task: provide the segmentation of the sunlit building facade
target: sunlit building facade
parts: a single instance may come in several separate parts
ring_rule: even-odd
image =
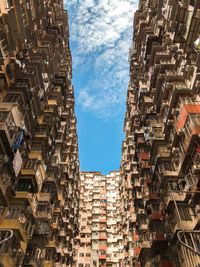
[[[124,255],[124,249],[122,225],[123,208],[120,197],[120,191],[121,177],[119,172],[112,172],[108,175],[103,175],[97,172],[83,172],[80,176],[81,183],[80,190],[80,212],[79,214],[80,230],[76,256],[76,267],[104,267],[108,266],[113,267],[117,267],[122,266]]]
[[[71,82],[72,74],[72,65],[69,44],[68,17],[61,0],[0,0],[0,7],[0,140],[0,267],[7,267],[48,267],[73,266],[75,238],[78,234],[79,174],[78,147],[76,128],[76,119],[74,111],[74,94]]]
[[[140,0],[138,9],[134,15],[133,41],[130,53],[130,79],[127,95],[127,107],[124,127],[125,137],[122,147],[121,171],[114,171],[107,175],[96,172],[79,172],[78,145],[74,107],[74,92],[72,84],[72,62],[69,44],[68,16],[64,8],[63,0],[0,0],[0,238],[0,267],[126,267],[200,267],[200,0]]]
[[[140,0],[138,9],[135,14],[134,19],[133,43],[130,55],[130,81],[127,96],[127,107],[124,127],[125,135],[123,146],[121,169],[122,179],[121,197],[125,206],[124,229],[127,229],[126,241],[126,261],[128,266],[157,267],[195,267],[200,266],[200,44],[200,1],[190,0],[174,1],[168,0]]]

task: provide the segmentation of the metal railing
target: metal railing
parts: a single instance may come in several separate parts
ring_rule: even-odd
[[[195,194],[200,194],[200,191],[195,191],[177,190],[173,190],[169,192],[171,193],[170,194],[174,203],[176,212],[180,223],[181,229],[177,231],[177,236],[179,241],[181,245],[185,247],[194,253],[200,256],[200,230],[185,230],[184,228],[180,214],[176,200],[173,195],[173,193],[183,193],[188,194],[186,193]]]
[[[182,231],[178,231],[177,234],[178,239],[181,244],[182,245],[187,248],[194,252],[195,253],[200,256],[200,230],[194,230],[190,231],[184,230]]]
[[[1,229],[0,232],[0,253],[3,247],[3,244],[7,242],[7,241],[13,237],[13,230],[5,230]]]

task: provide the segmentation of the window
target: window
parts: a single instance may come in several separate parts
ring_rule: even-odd
[[[102,241],[102,239],[99,243],[100,246],[103,246],[107,244],[107,242],[106,241]]]
[[[7,94],[3,100],[5,102],[9,102],[16,103],[14,102],[18,103],[18,101],[20,101],[19,104],[22,104],[22,100],[21,102],[20,99],[19,95],[15,94]]]
[[[37,206],[37,212],[47,212],[48,211],[48,207],[46,203],[44,203],[40,202]]]
[[[86,253],[86,257],[90,257],[90,253]]]
[[[47,133],[47,129],[45,128],[41,128],[43,127],[39,128],[37,132],[36,133],[36,134],[41,135],[46,135]]]
[[[4,111],[0,111],[0,121],[3,122],[5,121],[9,113],[10,112]]]
[[[192,220],[190,212],[190,209],[184,206],[180,206],[179,204],[178,208],[181,219],[181,220],[190,221]]]
[[[84,253],[79,253],[79,257],[84,257]]]
[[[23,217],[23,212],[22,214],[21,206],[17,205],[13,205],[10,207],[9,208],[6,215],[6,219],[14,219],[18,218],[16,219]]]
[[[20,179],[17,184],[16,186],[16,190],[19,191],[33,192],[33,187],[31,181],[28,179],[22,179],[22,180]]]
[[[53,259],[53,254],[51,249],[46,249],[46,252],[45,259],[49,261]]]
[[[36,165],[36,161],[34,160],[29,160],[25,162],[24,167],[24,168],[29,169],[34,169],[34,168]]]

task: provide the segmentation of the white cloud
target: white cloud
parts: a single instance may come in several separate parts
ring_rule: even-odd
[[[81,91],[80,92],[79,97],[79,101],[82,105],[84,108],[89,108],[95,104],[93,103],[94,101],[93,97],[87,92],[88,91],[83,90]]]
[[[66,7],[68,8],[70,16],[70,33],[71,41],[76,47],[76,51],[73,51],[73,63],[74,71],[78,71],[83,74],[88,75],[88,79],[87,83],[83,87],[79,89],[78,98],[78,103],[85,110],[90,111],[99,116],[113,116],[117,114],[125,104],[125,98],[127,89],[129,74],[128,58],[129,48],[131,46],[132,34],[133,15],[137,5],[138,0],[65,0]],[[91,75],[88,74],[88,70],[90,70]]]

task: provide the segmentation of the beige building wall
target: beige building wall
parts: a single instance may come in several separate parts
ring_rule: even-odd
[[[121,178],[119,172],[112,172],[108,175],[103,175],[99,173],[81,173],[81,187],[80,210],[79,221],[80,225],[79,244],[76,253],[76,267],[94,267],[92,266],[101,267],[109,266],[116,267],[120,266],[124,255],[123,232],[121,226],[122,215],[121,210],[122,203],[120,201],[120,186]]]

